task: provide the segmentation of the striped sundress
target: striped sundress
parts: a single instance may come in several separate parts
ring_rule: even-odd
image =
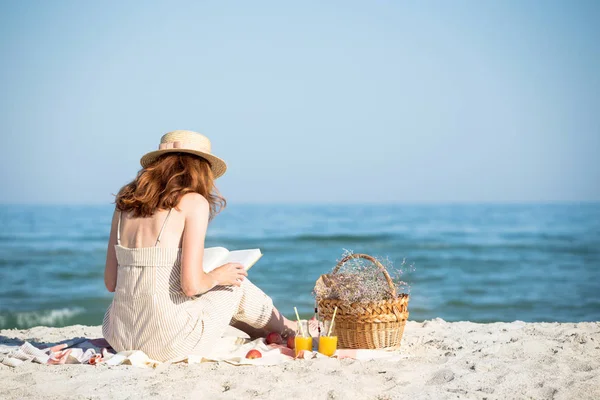
[[[118,265],[116,287],[112,303],[107,310],[103,322],[103,336],[116,351],[141,350],[154,360],[167,361],[191,355],[207,356],[230,323],[240,321],[260,330],[269,322],[273,308],[272,299],[245,278],[241,287],[227,286],[218,286],[200,296],[188,297],[182,291],[180,282],[181,264],[181,248],[163,248],[157,246],[171,211],[166,217],[154,247],[128,248],[121,245],[120,240],[121,214],[118,219],[116,254]]]

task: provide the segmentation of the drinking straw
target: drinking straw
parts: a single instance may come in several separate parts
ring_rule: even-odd
[[[301,335],[304,337],[305,336],[302,325],[300,321],[300,318],[298,312],[297,307],[294,307],[295,312],[297,317],[298,324],[300,328]]]
[[[331,332],[334,322],[334,320],[336,315],[337,309],[337,305],[334,310],[334,311],[330,325],[327,336],[331,336]]]

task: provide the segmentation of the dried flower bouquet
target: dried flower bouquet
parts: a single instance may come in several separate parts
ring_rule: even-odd
[[[316,283],[313,293],[317,301],[325,299],[336,299],[351,303],[359,302],[366,303],[392,299],[393,294],[388,282],[380,267],[375,263],[366,258],[352,258],[355,254],[349,250],[345,250],[339,262],[344,259],[348,259],[342,266],[339,272],[322,275]],[[399,268],[394,267],[390,259],[373,258],[382,265],[391,277],[396,293],[408,293],[410,288],[408,284],[400,279],[407,265],[404,259]],[[408,268],[412,268],[411,264]]]

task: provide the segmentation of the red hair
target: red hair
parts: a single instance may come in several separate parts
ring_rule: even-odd
[[[170,153],[161,156],[155,161],[141,170],[133,181],[122,187],[116,197],[116,208],[123,212],[130,212],[133,217],[150,217],[159,209],[165,209],[176,208],[183,195],[189,193],[200,193],[210,204],[210,220],[226,206],[226,201],[220,194],[214,183],[214,177],[208,161],[200,157],[185,153]]]

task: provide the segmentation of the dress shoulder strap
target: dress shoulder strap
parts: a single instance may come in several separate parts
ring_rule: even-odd
[[[164,221],[158,236],[155,244],[155,248],[159,243],[163,232],[166,225],[168,219],[171,214],[172,210],[172,208],[170,208],[168,213]]]
[[[121,223],[122,213],[123,212],[119,211],[118,221],[117,228],[117,244],[119,245],[121,244],[120,239],[120,229]]]

